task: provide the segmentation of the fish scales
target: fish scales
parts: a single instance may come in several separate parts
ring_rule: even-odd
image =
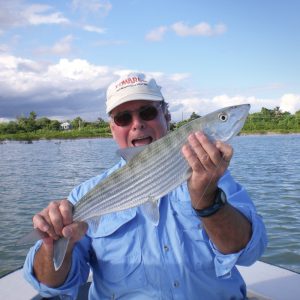
[[[122,206],[122,202],[127,202],[126,195],[127,197],[126,191],[134,190],[135,186],[140,186],[140,191],[136,196],[131,192],[129,193],[130,197],[130,201],[137,201],[142,197],[142,201],[145,197],[145,192],[152,191],[151,194],[147,193],[152,197],[162,196],[164,194],[159,185],[156,184],[156,177],[160,177],[165,173],[174,174],[167,183],[175,181],[178,176],[174,169],[177,163],[180,167],[178,171],[183,172],[182,167],[185,166],[188,170],[187,163],[180,153],[179,147],[187,140],[181,137],[181,142],[177,145],[173,146],[172,149],[164,147],[165,142],[157,145],[150,153],[146,153],[139,159],[145,163],[143,164],[139,162],[137,167],[129,165],[124,171],[114,175],[110,185],[105,185],[101,192],[101,197],[106,199],[103,201],[99,200],[96,210],[100,209],[104,210],[105,206],[104,205],[106,201],[111,207],[113,201],[117,201],[118,206]],[[151,152],[161,153],[160,156],[155,155],[156,160],[147,159],[147,155],[151,157]],[[111,197],[106,197],[108,194],[112,188]],[[143,165],[143,168],[139,169],[139,165]],[[163,164],[164,161],[170,162],[167,164]],[[161,151],[161,149],[166,149],[166,151]],[[176,135],[180,136],[180,132]],[[116,186],[115,182],[119,182]],[[151,182],[155,182],[155,184],[151,184]],[[129,176],[129,183],[127,175]],[[165,190],[164,186],[163,190]]]
[[[94,195],[90,197],[99,199],[93,208],[88,210],[94,214],[99,216],[99,210],[106,213],[106,207],[110,206],[112,212],[117,204],[120,210],[130,207],[140,205],[149,198],[158,198],[164,195],[165,191],[180,184],[183,181],[187,179],[189,167],[182,155],[180,154],[182,146],[186,143],[188,134],[197,130],[203,130],[203,120],[199,119],[170,134],[164,139],[159,140],[151,144],[146,151],[144,151],[137,156],[133,163],[129,163],[122,169],[113,174],[109,185],[103,182],[103,187]],[[86,213],[79,219],[86,220],[91,215]],[[168,178],[163,185],[157,179],[162,178]],[[139,193],[133,193],[136,187],[139,187]],[[128,201],[132,202],[130,206],[126,205]],[[101,193],[98,197],[95,195]],[[176,164],[179,168],[175,168]],[[161,155],[156,155],[158,153]]]
[[[181,154],[181,148],[187,142],[187,138],[190,133],[200,130],[204,131],[208,135],[211,140],[219,139],[225,141],[229,139],[236,132],[228,131],[225,136],[218,132],[218,127],[210,124],[216,120],[216,113],[212,113],[189,123],[159,140],[151,144],[123,167],[112,174],[101,182],[85,196],[75,206],[74,218],[80,220],[86,220],[94,216],[98,216],[109,212],[116,211],[139,205],[145,202],[150,198],[158,198],[164,195],[170,189],[186,180],[189,174],[189,167],[185,159]],[[222,113],[223,109],[218,112]],[[163,182],[160,178],[164,178]]]

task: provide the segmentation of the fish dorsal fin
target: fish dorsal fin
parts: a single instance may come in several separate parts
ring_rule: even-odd
[[[117,153],[127,162],[129,161],[138,154],[142,151],[144,150],[147,145],[143,146],[135,147],[130,147],[122,149],[117,150]]]
[[[159,216],[159,209],[158,200],[157,202],[154,198],[150,198],[148,201],[141,206],[141,210],[143,214],[154,226],[158,226],[160,214]]]

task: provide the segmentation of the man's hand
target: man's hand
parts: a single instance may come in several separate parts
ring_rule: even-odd
[[[215,144],[210,142],[206,136],[202,132],[198,132],[189,136],[188,140],[189,144],[184,146],[182,150],[184,156],[192,169],[192,174],[188,181],[188,186],[193,207],[197,209],[203,209],[212,205],[216,195],[218,181],[226,170],[233,155],[233,150],[231,146],[222,142],[218,141]],[[207,233],[210,238],[220,251],[225,254],[234,253],[239,251],[245,247],[251,238],[252,230],[251,225],[244,215],[243,215],[231,205],[227,204],[215,214],[206,218],[202,218],[202,222]]]
[[[192,174],[188,181],[188,185],[193,207],[197,209],[203,209],[210,206],[215,198],[217,189],[217,183],[219,179],[224,173],[228,166],[233,154],[233,150],[231,146],[222,142],[218,141],[214,144],[208,140],[208,138],[201,132],[196,132],[195,134],[191,134],[188,139],[189,144],[185,145],[182,149],[183,154],[192,169]]]
[[[87,228],[87,224],[83,222],[73,222],[72,212],[73,210],[73,205],[66,199],[62,199],[64,200],[59,200],[50,202],[48,206],[40,212],[36,214],[33,218],[33,226],[38,229],[45,233],[49,236],[43,239],[44,243],[48,247],[52,248],[53,240],[56,240],[63,236],[70,239],[71,243],[75,244],[74,243],[82,238],[82,237],[86,232]]]
[[[73,215],[72,217],[73,205],[66,199],[53,201],[44,209],[33,217],[33,223],[34,227],[47,234],[47,237],[43,238],[43,243],[35,255],[33,269],[34,267],[34,274],[39,281],[51,287],[56,287],[61,285],[66,279],[71,266],[71,261],[72,252],[75,242],[81,239],[84,234],[86,233],[88,226],[85,222],[73,222]],[[58,239],[63,236],[70,239],[66,255],[62,265],[58,271],[55,271],[53,263],[53,241]]]

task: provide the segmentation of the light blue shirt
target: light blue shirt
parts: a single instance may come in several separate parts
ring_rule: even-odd
[[[93,280],[89,293],[89,299],[93,300],[106,299],[187,299],[191,300],[232,299],[246,299],[246,289],[245,284],[235,265],[251,265],[261,256],[267,244],[267,240],[264,225],[251,200],[242,186],[235,182],[228,170],[219,181],[218,185],[225,191],[228,201],[248,218],[252,225],[252,237],[245,249],[237,253],[226,255],[220,253],[210,240],[202,226],[201,220],[195,214],[192,208],[186,182],[159,200],[160,221],[157,227],[145,217],[139,207],[102,216],[97,227],[90,226],[86,235],[74,248],[72,260],[72,266],[67,279],[63,285],[54,289],[46,286],[37,281],[33,274],[32,267],[35,252],[39,249],[41,242],[32,247],[27,256],[24,267],[25,278],[45,297],[60,295],[65,299],[75,299],[80,285],[86,282],[91,267],[93,275]],[[82,184],[73,190],[69,196],[70,202],[75,203],[98,182],[123,165],[125,161],[121,162],[103,174],[95,177]]]

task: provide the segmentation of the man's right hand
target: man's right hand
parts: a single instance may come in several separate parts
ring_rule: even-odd
[[[38,229],[47,234],[47,235],[43,240],[43,244],[35,255],[34,264],[34,272],[37,279],[45,284],[53,287],[58,286],[63,283],[67,275],[71,265],[71,255],[74,244],[83,237],[87,230],[88,226],[85,222],[73,222],[73,205],[66,199],[59,200],[50,202],[48,206],[33,217],[33,226]],[[53,261],[53,241],[58,239],[63,236],[70,239],[68,248],[65,259],[61,268],[57,271],[54,270]]]
[[[45,244],[52,248],[53,240],[56,240],[63,236],[70,239],[71,244],[73,244],[77,241],[80,240],[87,230],[87,224],[83,222],[73,222],[73,205],[66,199],[59,200],[50,202],[48,206],[40,212],[33,216],[33,226],[38,229],[45,233],[49,236],[43,239],[44,243]]]

